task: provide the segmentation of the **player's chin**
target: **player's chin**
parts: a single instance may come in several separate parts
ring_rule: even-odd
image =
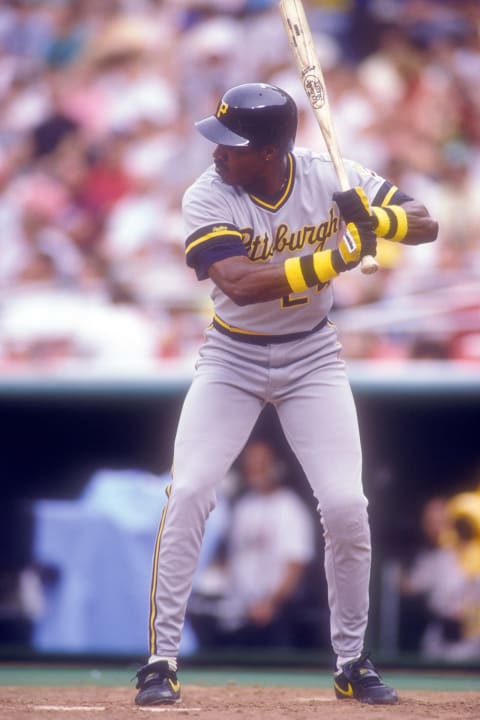
[[[222,181],[223,182],[228,185],[232,185],[236,184],[230,173],[229,174],[228,169],[223,166],[218,166],[218,164],[215,168],[218,175]]]

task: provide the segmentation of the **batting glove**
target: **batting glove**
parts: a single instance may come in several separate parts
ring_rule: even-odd
[[[346,231],[336,250],[332,254],[332,263],[337,272],[348,270],[356,266],[364,255],[376,255],[376,235],[373,229],[374,224],[370,209],[369,203],[363,188],[357,187],[344,192],[333,193],[333,199],[337,204],[341,214],[346,224]]]

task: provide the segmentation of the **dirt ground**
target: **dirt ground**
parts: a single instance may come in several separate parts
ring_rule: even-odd
[[[166,718],[200,718],[204,720],[350,720],[354,719],[365,720],[420,720],[426,718],[433,720],[478,720],[480,716],[480,692],[469,692],[402,691],[400,704],[388,707],[363,705],[355,701],[336,701],[331,690],[252,687],[231,684],[220,687],[183,686],[183,702],[172,706],[143,709],[133,705],[134,690],[122,688],[88,687],[66,688],[0,687],[0,720],[104,720],[131,720],[160,715]]]

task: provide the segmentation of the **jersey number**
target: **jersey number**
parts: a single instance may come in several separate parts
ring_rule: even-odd
[[[292,293],[288,295],[282,296],[281,301],[281,308],[289,308],[303,305],[309,302],[309,297],[295,294],[296,293]],[[320,283],[315,287],[315,291],[318,292],[328,284],[326,283]]]
[[[281,308],[288,308],[303,305],[309,302],[309,298],[304,296],[298,296],[291,294],[284,296],[282,296],[281,301]]]

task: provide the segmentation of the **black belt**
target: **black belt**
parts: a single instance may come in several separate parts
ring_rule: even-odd
[[[264,346],[271,344],[277,344],[290,342],[302,339],[322,329],[328,323],[328,317],[323,318],[316,326],[309,330],[286,334],[250,334],[230,329],[222,324],[214,317],[212,323],[213,327],[221,333],[238,341],[249,344]]]

